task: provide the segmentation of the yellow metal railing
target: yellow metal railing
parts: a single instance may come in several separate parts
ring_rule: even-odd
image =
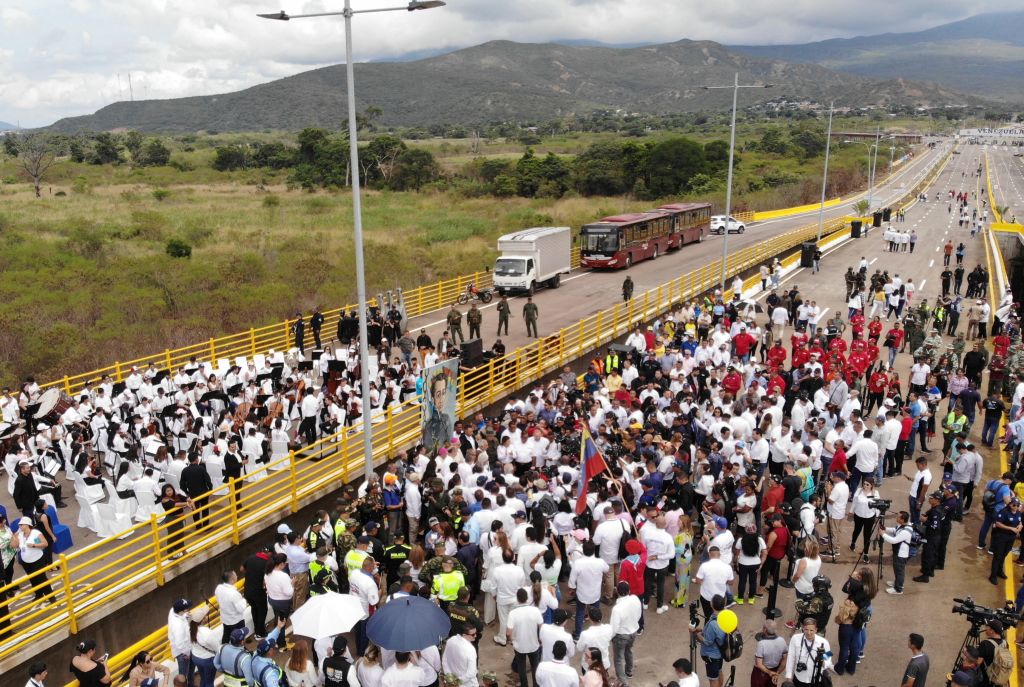
[[[23,577],[0,591],[10,593],[8,618],[15,639],[0,647],[0,660],[25,648],[40,634],[76,634],[79,628],[103,615],[106,606],[124,606],[126,593],[142,594],[208,557],[209,552],[240,543],[244,533],[265,526],[267,519],[291,512],[362,473],[363,463],[361,430],[349,428],[254,471],[245,480],[218,487],[200,512],[186,515],[178,511],[133,526],[117,538],[105,539],[58,559],[45,570],[32,574],[27,590],[18,588],[27,581]],[[458,412],[463,416],[497,401],[592,350],[627,333],[636,323],[655,318],[683,299],[690,298],[718,286],[721,260],[701,267],[520,348],[501,359],[493,360],[461,376],[458,394]],[[421,432],[420,408],[415,397],[371,418],[374,464],[417,441]],[[752,269],[816,236],[818,229],[816,222],[782,234],[728,256],[726,270],[729,277]],[[823,229],[821,247],[845,237],[850,217],[828,220]],[[948,158],[896,205],[907,204],[936,177]],[[50,574],[46,608],[32,601],[35,590],[45,585]],[[798,258],[798,251],[782,257],[784,266],[792,265]],[[744,282],[751,287],[759,278],[754,274]],[[191,519],[187,540],[183,534]]]

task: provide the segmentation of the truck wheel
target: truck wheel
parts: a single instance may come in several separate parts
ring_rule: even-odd
[[[548,284],[550,289],[557,289],[560,285],[560,275],[556,275],[556,276],[549,280]]]
[[[527,290],[527,295],[532,297],[535,294],[536,286],[535,282],[531,282]]]
[[[625,262],[625,266],[627,270],[628,269],[632,266],[633,262],[632,256],[631,254],[627,254]]]

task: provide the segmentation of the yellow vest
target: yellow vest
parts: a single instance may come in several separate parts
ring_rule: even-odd
[[[346,555],[344,561],[345,568],[349,573],[361,569],[363,561],[370,554],[366,551],[355,549],[351,549]]]
[[[433,592],[442,600],[447,601],[453,601],[457,599],[459,589],[465,585],[464,575],[459,571],[455,570],[449,573],[442,573],[434,576],[432,587]]]

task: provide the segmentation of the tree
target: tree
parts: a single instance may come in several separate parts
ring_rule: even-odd
[[[124,139],[124,146],[130,154],[133,162],[137,164],[141,164],[141,157],[144,141],[142,134],[133,130],[126,133]]]
[[[437,179],[440,174],[440,168],[433,155],[427,150],[418,148],[404,150],[397,159],[395,173],[390,186],[396,190],[420,190],[422,186]]]
[[[77,137],[70,140],[68,148],[70,157],[73,162],[80,163],[85,162],[86,156],[86,152],[81,140]]]
[[[212,167],[219,171],[227,171],[244,168],[248,166],[248,158],[247,151],[241,146],[233,145],[231,146],[223,146],[216,148]]]
[[[122,162],[121,151],[121,143],[117,136],[108,132],[101,132],[95,136],[93,148],[93,154],[90,162],[97,165],[108,164],[118,164]]]
[[[391,182],[399,156],[407,150],[407,146],[400,138],[390,135],[383,135],[373,139],[360,156],[366,179],[368,184],[378,179],[383,181],[386,186]],[[365,156],[365,162],[362,161]]]
[[[41,182],[45,175],[56,161],[60,152],[52,138],[39,134],[29,134],[21,137],[17,142],[18,156],[22,169],[32,182],[36,198],[41,198]]]
[[[322,129],[309,127],[302,130],[297,136],[298,148],[298,162],[313,163],[317,156],[318,149],[329,140],[328,133]]]
[[[374,130],[373,122],[383,114],[383,110],[379,107],[374,105],[369,105],[363,112],[356,115],[357,131],[365,129],[372,131]]]
[[[659,198],[678,194],[688,188],[689,180],[695,175],[704,171],[706,164],[703,147],[698,143],[688,138],[676,138],[664,141],[652,147],[647,159],[647,189],[651,198]]]
[[[764,132],[757,148],[763,152],[782,155],[786,153],[788,146],[781,132],[778,128],[772,127]]]
[[[4,137],[3,142],[3,147],[4,153],[11,157],[17,157],[19,153],[16,134],[12,132],[7,132]]]
[[[168,164],[170,160],[171,152],[161,140],[156,138],[152,138],[144,144],[140,151],[138,158],[138,163],[143,166],[164,166]]]
[[[623,146],[618,142],[595,143],[575,159],[574,166],[574,185],[578,192],[584,195],[621,195],[633,186],[628,182],[625,175]]]
[[[802,158],[807,159],[823,154],[826,146],[826,140],[825,133],[816,129],[808,128],[804,125],[790,133],[790,139],[792,143],[798,150]]]

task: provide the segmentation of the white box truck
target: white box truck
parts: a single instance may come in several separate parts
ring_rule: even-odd
[[[500,255],[496,261],[493,277],[494,288],[501,294],[524,292],[532,295],[537,287],[546,286],[557,289],[562,275],[571,272],[571,231],[569,227],[539,227],[526,229],[499,237],[497,244]]]

